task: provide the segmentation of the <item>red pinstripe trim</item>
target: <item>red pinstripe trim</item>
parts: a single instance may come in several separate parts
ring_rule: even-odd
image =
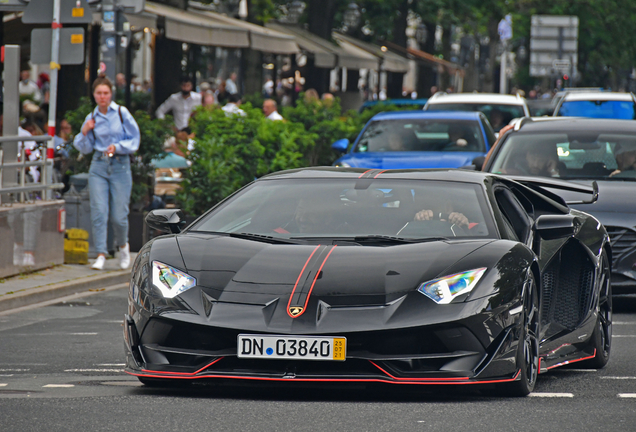
[[[387,171],[388,170],[383,170],[379,172],[374,176],[374,180],[376,178],[381,174]]]
[[[327,379],[321,378],[276,378],[262,377],[232,376],[215,374],[195,376],[178,376],[162,375],[164,372],[153,372],[149,374],[143,374],[125,371],[127,374],[138,377],[180,379],[237,379],[257,381],[276,381],[281,382],[285,381],[304,382],[373,382],[391,384],[420,385],[459,385],[482,384],[487,384],[509,382],[517,380],[520,374],[519,370],[514,378],[509,379],[464,381],[418,381],[406,379],[403,381],[394,381],[389,379],[373,378],[352,379],[340,378]]]
[[[296,318],[290,314],[289,311],[290,305],[296,289],[301,278],[301,277],[305,270],[309,262],[313,256],[316,251],[321,245],[317,245],[307,260],[300,273],[295,284],[291,294],[288,301],[287,310],[287,314],[292,318]],[[302,313],[298,315],[297,316],[303,315],[302,314]]]
[[[192,376],[197,374],[206,369],[217,362],[223,359],[225,357],[220,357],[202,368],[194,372],[189,373],[183,372],[158,371],[154,371],[142,369],[143,372],[154,373],[164,374],[175,375],[187,375]],[[139,376],[143,376],[145,375],[141,375]]]
[[[361,178],[366,174],[371,171],[373,171],[373,169],[370,169],[366,171],[361,174],[358,178]]]
[[[318,277],[319,276],[322,269],[330,255],[337,246],[338,245],[333,245],[331,249],[323,261],[315,276],[309,291],[306,297],[302,312],[295,317],[297,317],[303,314],[307,307],[308,302]],[[290,298],[290,303],[291,301],[291,296]],[[289,315],[289,310],[288,312]],[[289,305],[288,308],[289,309]]]
[[[567,361],[548,367],[547,366],[547,370],[573,363],[574,363],[590,359],[595,357],[596,353],[596,349],[594,349],[594,353],[590,356],[572,360]]]

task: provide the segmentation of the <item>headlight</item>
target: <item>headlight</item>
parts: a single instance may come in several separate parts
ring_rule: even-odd
[[[162,294],[165,298],[173,298],[178,295],[195,286],[196,286],[196,279],[193,277],[183,272],[172,267],[154,260],[152,266],[152,281],[154,286],[159,289]]]
[[[345,167],[343,168],[351,167],[351,165],[345,162],[338,162],[334,165],[337,167]]]
[[[474,288],[487,269],[484,268],[477,269],[450,275],[423,283],[419,286],[418,291],[433,300],[439,304],[449,304],[455,298],[460,295],[468,293]]]

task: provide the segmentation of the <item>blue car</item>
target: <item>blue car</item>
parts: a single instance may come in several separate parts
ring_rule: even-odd
[[[348,152],[349,143],[348,139],[341,139],[332,144],[333,149],[345,154],[334,163],[334,166],[381,169],[424,168],[457,168],[471,164],[474,158],[485,155],[497,138],[485,116],[480,112],[446,112],[403,111],[378,113],[366,125]]]

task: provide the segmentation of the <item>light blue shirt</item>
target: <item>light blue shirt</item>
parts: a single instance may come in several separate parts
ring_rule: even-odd
[[[134,118],[125,107],[121,107],[121,119],[119,113],[119,105],[112,101],[106,114],[102,114],[97,106],[91,114],[87,115],[82,127],[91,119],[95,119],[95,128],[86,135],[80,132],[76,135],[73,143],[74,147],[82,153],[87,154],[93,151],[105,152],[110,145],[114,144],[116,149],[115,154],[132,154],[138,150],[140,143],[140,133],[139,128]]]

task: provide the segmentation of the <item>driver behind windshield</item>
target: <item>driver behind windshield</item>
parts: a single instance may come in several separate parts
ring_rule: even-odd
[[[558,162],[558,157],[555,145],[551,143],[545,144],[527,146],[518,151],[507,166],[502,171],[503,174],[521,175],[528,175],[546,177],[559,177]]]
[[[417,208],[422,208],[415,215],[413,220],[418,221],[438,220],[445,221],[465,229],[470,229],[470,224],[468,218],[462,213],[457,211],[456,212],[452,201],[448,200],[441,202],[431,198],[423,200],[415,200],[421,203]]]

